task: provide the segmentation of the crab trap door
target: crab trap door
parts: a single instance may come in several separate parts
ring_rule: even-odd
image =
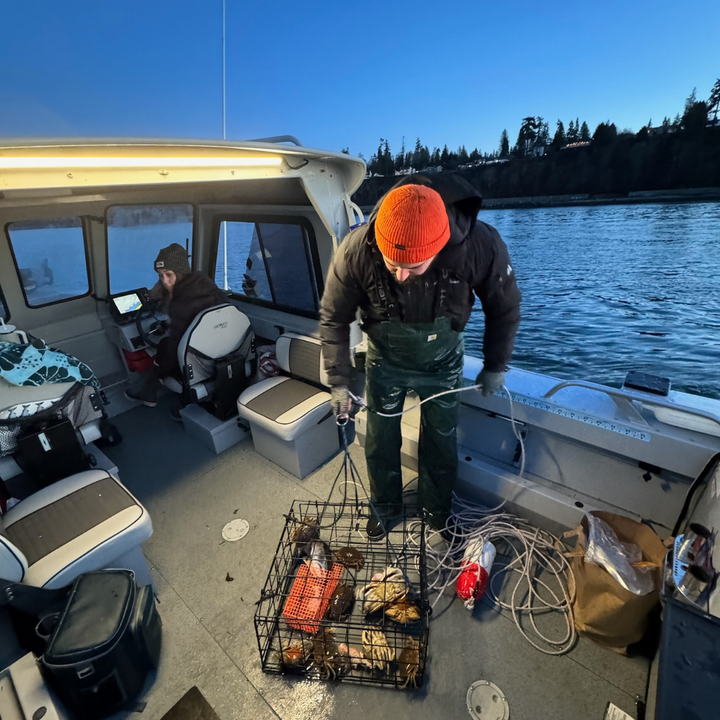
[[[383,542],[371,543],[363,532],[371,513],[368,505],[328,504],[313,502],[295,502],[288,515],[255,615],[255,625],[263,672],[277,674],[297,674],[309,679],[412,689],[423,686],[429,636],[427,586],[423,524],[415,518],[407,518],[394,527]],[[326,561],[315,565],[320,545]]]

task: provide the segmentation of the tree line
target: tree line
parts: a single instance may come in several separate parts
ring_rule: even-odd
[[[417,138],[413,149],[406,149],[404,138],[399,153],[393,154],[388,140],[381,137],[377,150],[368,162],[368,172],[372,175],[391,176],[426,170],[449,170],[464,169],[493,161],[549,155],[563,149],[588,143],[602,146],[611,144],[619,137],[635,136],[642,140],[649,135],[681,132],[698,133],[707,126],[710,118],[717,124],[720,108],[720,78],[714,85],[707,100],[698,100],[695,88],[686,101],[683,112],[677,114],[673,120],[666,116],[658,127],[654,128],[651,120],[636,133],[628,130],[618,131],[617,126],[609,120],[599,123],[592,134],[586,121],[580,122],[579,118],[571,119],[566,128],[562,120],[558,119],[551,139],[549,123],[541,116],[528,116],[522,119],[515,144],[511,146],[507,128],[502,131],[498,148],[490,152],[482,152],[476,147],[469,152],[464,144],[456,150],[449,150],[446,144],[442,149],[435,147],[432,151]]]

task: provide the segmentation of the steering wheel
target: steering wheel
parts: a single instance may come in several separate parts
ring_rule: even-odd
[[[159,303],[155,300],[151,300],[143,304],[137,312],[135,322],[137,332],[144,344],[156,349],[166,332],[166,329],[163,322],[158,319],[155,314]],[[143,321],[150,318],[155,318],[155,322],[146,330]]]

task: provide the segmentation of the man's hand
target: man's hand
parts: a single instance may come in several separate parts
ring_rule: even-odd
[[[331,394],[332,398],[331,403],[333,413],[335,417],[349,415],[351,408],[351,401],[348,387],[343,385],[339,385],[331,387]]]
[[[474,384],[482,386],[480,387],[483,396],[487,396],[496,392],[503,387],[505,380],[505,372],[489,372],[483,369],[477,377]]]

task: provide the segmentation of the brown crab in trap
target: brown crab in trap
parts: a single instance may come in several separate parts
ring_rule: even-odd
[[[321,628],[319,632],[312,638],[312,655],[314,663],[318,669],[322,679],[333,680],[337,678],[343,672],[348,669],[348,664],[346,658],[342,657],[337,646],[332,628]]]
[[[337,621],[346,620],[351,613],[354,602],[354,595],[353,588],[345,583],[339,583],[330,598],[327,613],[328,620]]]
[[[312,659],[313,643],[307,639],[299,640],[295,639],[290,641],[285,644],[281,642],[281,648],[280,652],[274,651],[277,655],[276,662],[282,666],[289,669],[300,669],[306,667]]]
[[[343,547],[334,552],[335,560],[348,568],[359,570],[364,567],[365,559],[362,553],[355,548],[349,547]]]
[[[357,588],[356,597],[362,604],[362,611],[365,616],[384,608],[389,605],[405,599],[408,590],[403,573],[398,567],[388,567],[385,571],[375,574],[367,585]]]
[[[365,656],[370,662],[373,667],[383,673],[388,672],[391,663],[395,660],[395,649],[389,645],[386,636],[380,627],[372,626],[362,632],[363,651]]]
[[[290,535],[290,543],[294,546],[301,548],[307,545],[313,540],[319,537],[319,531],[318,518],[306,515],[302,519],[298,520],[291,516],[291,518],[296,524]]]
[[[384,612],[386,616],[395,621],[405,625],[418,621],[421,617],[421,612],[419,608],[405,597],[385,607]]]
[[[420,666],[420,644],[414,639],[408,636],[406,645],[399,655],[397,673],[398,678],[403,683],[399,686],[402,690],[412,684],[414,688],[418,688],[417,681],[417,676]]]

